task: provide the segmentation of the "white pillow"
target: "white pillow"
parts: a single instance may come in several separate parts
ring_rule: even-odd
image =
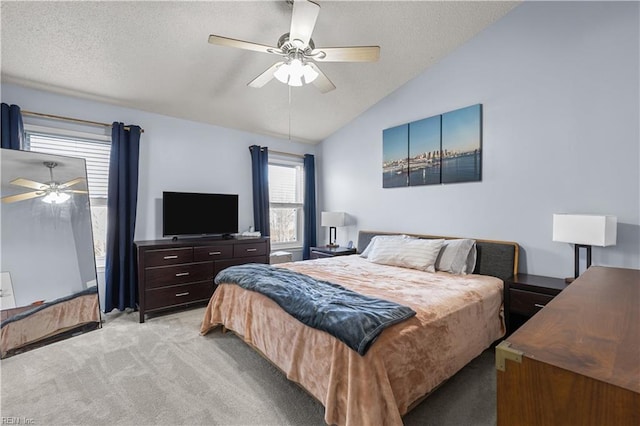
[[[406,235],[401,235],[379,235],[372,237],[372,238],[367,246],[364,251],[359,255],[364,258],[368,258],[369,255],[375,245],[376,241],[383,240],[399,239],[414,238]]]
[[[473,249],[474,255],[472,259],[473,265],[471,268],[471,273],[475,264],[475,240],[469,239],[455,239],[453,240],[445,240],[442,247],[435,264],[435,270],[447,272],[454,274],[463,274],[467,273],[469,256]]]
[[[443,239],[424,239],[406,238],[400,239],[396,238],[394,239],[381,239],[377,241],[368,256],[369,260],[375,263],[404,267],[430,272],[435,272],[435,262],[444,241]]]

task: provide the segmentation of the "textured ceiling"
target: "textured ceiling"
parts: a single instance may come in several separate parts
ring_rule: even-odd
[[[311,85],[292,89],[290,103],[288,86],[274,80],[259,90],[245,85],[278,60],[278,56],[212,45],[206,42],[210,33],[275,46],[279,37],[289,31],[291,8],[285,0],[275,1],[152,2],[148,1],[126,2],[6,2],[1,2],[1,49],[2,81],[195,121],[312,143],[321,141],[511,10],[518,2],[454,1],[317,1],[322,8],[312,37],[317,47],[376,45],[381,46],[380,61],[373,63],[319,63],[320,67],[338,88],[324,95]]]

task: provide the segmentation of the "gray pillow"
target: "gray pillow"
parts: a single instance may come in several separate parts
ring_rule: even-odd
[[[456,274],[472,273],[475,266],[476,257],[475,254],[475,240],[471,239],[455,239],[453,240],[445,240],[437,259],[435,265],[436,270]]]

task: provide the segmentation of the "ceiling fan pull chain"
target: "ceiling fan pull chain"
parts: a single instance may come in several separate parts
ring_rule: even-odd
[[[292,86],[288,86],[288,138],[291,143],[291,100]]]

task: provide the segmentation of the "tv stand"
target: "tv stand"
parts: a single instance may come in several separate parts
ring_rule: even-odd
[[[248,263],[269,263],[270,242],[268,237],[253,238],[241,237],[229,239],[213,238],[196,238],[198,239],[136,241],[137,267],[140,324],[144,322],[146,313],[154,312],[208,302],[215,288],[213,280],[218,272],[230,266]]]
[[[223,234],[222,237],[223,240],[230,240],[234,239],[234,235],[232,234]]]

